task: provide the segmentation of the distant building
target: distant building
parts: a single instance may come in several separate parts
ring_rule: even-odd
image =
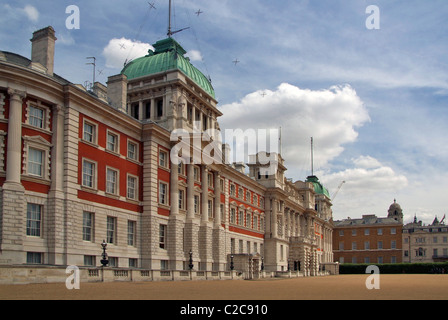
[[[398,263],[402,262],[402,240],[403,214],[400,206],[395,200],[388,210],[388,216],[384,218],[378,217],[375,215],[364,215],[359,219],[353,219],[349,218],[341,221],[335,221],[335,226],[333,236],[334,259],[340,263],[353,263],[357,264],[366,263],[378,264],[385,263]]]
[[[403,262],[408,262],[412,263],[419,262],[443,262],[448,261],[448,226],[444,224],[445,216],[440,222],[436,216],[432,224],[423,226],[422,221],[417,221],[417,217],[415,217],[413,222],[406,224],[403,228]]]

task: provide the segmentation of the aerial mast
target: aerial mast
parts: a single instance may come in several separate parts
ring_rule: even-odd
[[[313,137],[311,137],[311,176],[314,176],[314,149],[313,151],[314,147],[314,144]]]
[[[170,39],[172,35],[185,30],[188,29],[189,29],[189,27],[183,28],[179,30],[175,31],[172,31],[172,26],[171,28],[172,23],[171,19],[172,15],[172,0],[169,0],[169,12],[168,27],[168,31],[167,35]]]

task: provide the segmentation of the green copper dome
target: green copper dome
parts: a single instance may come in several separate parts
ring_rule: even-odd
[[[306,181],[306,182],[310,182],[313,183],[314,189],[317,194],[322,194],[330,198],[330,195],[328,190],[320,183],[319,179],[315,176],[309,176]]]
[[[159,41],[152,46],[156,49],[154,52],[150,50],[146,56],[136,59],[132,61],[124,67],[121,73],[127,76],[129,80],[158,73],[177,69],[183,72],[186,76],[192,80],[206,92],[215,99],[215,92],[209,80],[205,76],[205,75],[192,65],[187,57],[185,57],[186,52],[173,38],[169,38]]]

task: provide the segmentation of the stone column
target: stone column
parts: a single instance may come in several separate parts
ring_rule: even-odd
[[[0,189],[0,251],[3,260],[7,261],[8,264],[21,264],[26,263],[26,257],[23,253],[23,241],[26,235],[26,213],[25,190],[21,183],[22,153],[22,108],[23,100],[26,96],[25,92],[9,88],[8,92],[10,104],[9,111],[7,142],[7,147],[6,162],[7,166],[6,171],[6,181]]]
[[[65,196],[63,188],[64,178],[64,106],[56,105],[52,108],[53,114],[53,130],[52,143],[53,145],[51,157],[51,186],[48,198],[48,215],[47,222],[50,227],[48,230],[48,263],[55,265],[67,265],[66,238],[67,231],[65,227],[67,219],[67,211],[65,205]]]
[[[220,176],[219,172],[214,172],[214,189],[215,193],[214,210],[215,215],[214,222],[214,227],[218,229],[221,225],[222,218],[221,207],[221,191]]]
[[[191,220],[194,219],[195,215],[194,208],[194,165],[195,164],[191,163],[186,165],[187,171],[187,201],[187,220]]]
[[[8,89],[8,93],[10,97],[9,117],[8,124],[7,147],[7,159],[6,182],[7,183],[21,184],[22,152],[22,108],[23,100],[26,96],[25,92],[12,89]]]
[[[171,211],[170,215],[173,216],[177,216],[179,213],[179,198],[178,177],[178,165],[176,165],[171,162],[170,183],[170,195]]]
[[[208,169],[205,164],[201,166],[202,186],[201,209],[202,213],[201,220],[203,222],[207,222],[209,221],[208,208],[208,187],[209,189],[208,180]]]

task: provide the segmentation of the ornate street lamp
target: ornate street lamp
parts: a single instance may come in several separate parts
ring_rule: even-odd
[[[192,250],[190,250],[189,255],[189,265],[190,271],[192,270],[194,266],[193,261],[192,254],[193,256]]]
[[[261,271],[264,271],[264,257],[261,257]]]
[[[234,256],[232,255],[229,257],[231,258],[230,267],[231,271],[235,270],[234,269]]]
[[[102,258],[101,263],[103,267],[105,267],[107,266],[109,262],[108,257],[106,252],[107,244],[104,239],[103,242],[101,245],[103,249]]]

